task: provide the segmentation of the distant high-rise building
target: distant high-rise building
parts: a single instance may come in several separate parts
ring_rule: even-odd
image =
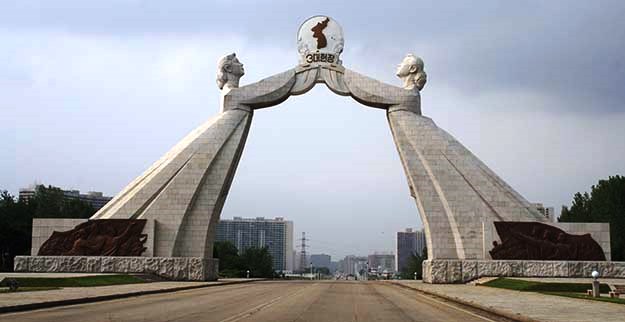
[[[340,261],[331,261],[330,264],[330,268],[329,266],[330,272],[334,274],[338,269]]]
[[[340,259],[342,260],[337,261],[336,267],[336,271],[341,272],[346,274],[345,269],[345,263],[344,259]]]
[[[343,265],[342,270],[344,274],[349,275],[353,275],[358,276],[361,271],[367,271],[368,262],[368,258],[366,257],[351,255],[347,255],[343,260]]]
[[[81,194],[79,190],[64,190],[60,188],[63,192],[65,199],[77,199],[81,201],[85,202],[91,205],[96,211],[103,207],[107,203],[112,199],[112,197],[104,196],[102,192],[89,191],[87,194]],[[38,187],[43,185],[35,185],[28,188],[23,188],[19,190],[19,200],[26,202],[32,199],[35,195]]]
[[[420,256],[424,256],[424,250],[425,250],[427,246],[426,241],[426,237],[424,229],[419,230],[415,231],[416,237],[416,247],[415,252]]]
[[[554,207],[546,207],[541,203],[532,203],[531,205],[540,213],[544,216],[550,221],[548,222],[556,222],[557,220],[556,216],[554,212]]]
[[[215,241],[229,241],[233,243],[240,252],[248,248],[255,247],[267,247],[273,259],[274,270],[279,271],[289,272],[293,271],[293,221],[287,221],[280,217],[273,219],[266,219],[262,217],[250,218],[235,217],[232,219],[221,219],[217,227],[216,236]]]
[[[368,256],[368,265],[369,269],[376,272],[381,273],[385,271],[390,273],[396,271],[395,259],[395,255],[392,254],[376,253]]]
[[[310,257],[310,264],[311,262],[314,267],[325,267],[329,269],[327,270],[332,270],[331,257],[330,255],[324,254],[311,254]]]
[[[423,255],[423,250],[426,246],[425,234],[424,230],[413,231],[411,228],[407,228],[404,232],[397,232],[395,259],[395,268],[397,272],[401,272],[407,265],[410,258],[413,254]]]

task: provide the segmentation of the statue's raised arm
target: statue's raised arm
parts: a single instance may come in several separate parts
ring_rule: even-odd
[[[412,54],[408,54],[398,66],[396,74],[402,81],[403,86],[399,87],[387,84],[352,71],[347,69],[345,71],[345,82],[349,88],[350,95],[359,102],[368,106],[390,110],[407,110],[415,113],[421,115],[420,90],[424,87],[426,80],[426,75],[424,69],[424,64],[422,59]]]
[[[245,86],[239,87],[240,78],[244,75],[244,70],[243,66],[234,53],[222,57],[218,62],[217,71],[217,84],[221,91],[221,99],[220,106],[221,112],[234,109],[250,111],[276,105],[287,99],[290,94],[289,92],[295,81],[295,71],[292,69]]]

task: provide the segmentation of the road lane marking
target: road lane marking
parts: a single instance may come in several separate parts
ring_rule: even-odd
[[[277,297],[267,302],[265,302],[252,308],[240,313],[222,320],[218,322],[235,322],[251,316],[271,306],[283,298],[286,297],[294,296],[304,291],[313,286],[318,285],[318,283],[314,283],[316,284],[309,285],[305,287],[294,292]]]
[[[392,306],[396,308],[406,320],[415,321],[408,313],[397,304],[379,291],[376,287],[377,286],[372,284],[368,283],[367,284],[368,288],[372,290],[372,293],[374,293],[378,296],[383,299]]]
[[[433,301],[446,306],[454,309],[468,314],[483,320],[491,322],[497,322],[497,321],[490,319],[472,312],[461,308],[442,301],[432,297],[430,297],[420,293],[417,289],[413,293],[427,300]],[[397,289],[401,289],[405,291],[406,292],[408,292],[408,290],[396,285],[395,286],[393,282],[393,286]],[[390,285],[383,283],[385,284],[382,284],[390,287]]]

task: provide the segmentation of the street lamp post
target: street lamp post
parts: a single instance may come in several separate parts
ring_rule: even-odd
[[[593,271],[591,274],[591,275],[593,279],[592,284],[592,296],[595,297],[600,297],[600,283],[598,280],[599,274],[597,271]]]
[[[247,277],[248,280],[250,277],[250,270],[248,270],[246,271]]]
[[[311,279],[312,280],[314,279],[313,270],[313,264],[311,261],[310,265],[310,269]]]
[[[415,270],[414,275],[414,280],[417,280],[417,273]]]

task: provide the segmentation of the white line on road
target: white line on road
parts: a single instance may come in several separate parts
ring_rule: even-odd
[[[418,290],[413,290],[416,295],[431,301],[436,302],[438,303],[454,309],[468,314],[489,322],[497,322],[497,321],[490,319],[467,310],[461,308],[450,304],[432,297],[421,294]],[[399,289],[403,289],[405,291],[409,291],[405,289],[392,283],[395,287]]]
[[[235,322],[241,320],[259,312],[262,310],[267,308],[279,301],[281,299],[288,296],[294,296],[304,291],[309,288],[318,284],[319,283],[315,283],[304,288],[291,293],[279,296],[267,302],[263,303],[245,311],[220,321],[218,322]]]

